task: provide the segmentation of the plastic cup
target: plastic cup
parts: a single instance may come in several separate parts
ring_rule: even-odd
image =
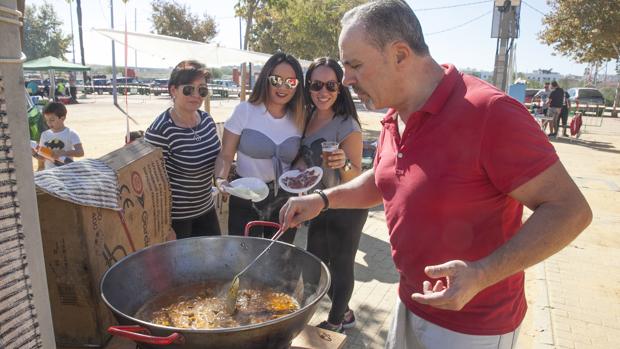
[[[338,142],[330,141],[326,141],[321,143],[322,149],[322,156],[324,161],[328,161],[328,157],[335,151],[339,148],[339,144]]]

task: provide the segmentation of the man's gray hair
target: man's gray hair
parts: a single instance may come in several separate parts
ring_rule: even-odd
[[[361,25],[372,44],[382,51],[387,44],[400,40],[406,42],[415,53],[422,56],[429,55],[429,49],[425,42],[420,23],[412,10],[406,2],[401,0],[382,0],[378,1],[373,1],[356,7],[345,13],[341,21],[343,29],[352,25]]]

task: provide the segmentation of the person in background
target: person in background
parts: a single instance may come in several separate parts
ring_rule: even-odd
[[[50,128],[42,133],[39,142],[39,147],[45,147],[51,150],[54,161],[37,156],[38,162],[38,170],[49,169],[71,161],[76,157],[80,157],[84,156],[84,150],[79,135],[73,130],[65,126],[67,111],[66,107],[62,103],[54,102],[50,102],[43,108],[43,113],[47,126]],[[70,160],[62,159],[69,158]]]
[[[348,88],[342,86],[343,70],[335,59],[324,57],[315,60],[309,67],[306,73],[305,93],[308,112],[300,150],[302,167],[323,166],[323,178],[316,188],[323,189],[347,182],[360,175],[363,145],[361,128],[356,109]],[[355,324],[354,312],[348,306],[354,287],[354,262],[362,230],[368,215],[368,209],[338,209],[325,211],[309,222],[307,250],[318,257],[329,267],[332,279],[328,295],[332,302],[327,320],[320,323],[318,327],[342,333],[345,328],[352,328]],[[330,141],[339,143],[339,149],[335,151],[327,158],[322,158],[321,142]],[[335,230],[339,234],[331,234]]]
[[[28,82],[26,86],[29,94],[32,96],[39,95],[38,85],[36,81],[34,80],[32,80]]]
[[[66,88],[64,83],[63,82],[59,80],[56,85],[56,97],[65,96],[65,92]]]
[[[538,103],[542,109],[542,112],[545,117],[548,113],[548,98],[551,92],[550,89],[550,85],[549,81],[544,83],[544,88],[536,93],[533,98],[533,102]],[[542,130],[545,131],[549,122],[546,120],[544,120],[541,125]]]
[[[558,123],[555,129],[559,129],[559,120],[561,119],[562,122],[563,134],[564,137],[569,137],[568,132],[567,134],[568,117],[571,106],[570,97],[569,93],[566,91],[564,91],[564,100],[562,108],[560,114],[560,118],[558,119]]]
[[[172,227],[178,239],[192,237],[221,235],[218,219],[212,196],[213,173],[216,159],[221,147],[213,118],[206,112],[199,110],[208,93],[207,81],[209,74],[204,65],[194,60],[186,60],[179,63],[172,71],[168,83],[168,89],[173,105],[158,116],[148,128],[143,137],[147,142],[162,149],[172,193]]]
[[[559,160],[552,145],[523,105],[488,83],[460,72],[452,65],[439,65],[430,54],[419,22],[412,9],[402,0],[371,1],[344,14],[339,42],[340,58],[345,70],[343,84],[352,87],[366,107],[374,110],[390,107],[384,118],[373,169],[344,184],[308,195],[292,198],[281,209],[281,224],[294,227],[327,209],[366,208],[383,203],[394,263],[400,277],[397,302],[386,348],[429,349],[462,348],[515,348],[519,329],[527,308],[524,289],[524,270],[544,260],[569,244],[591,221],[592,213],[587,202]],[[530,208],[533,212],[523,223],[523,206]]]
[[[549,137],[556,137],[558,130],[559,120],[562,108],[564,106],[565,94],[563,89],[559,85],[555,80],[551,84],[552,89],[548,99],[549,108],[548,115],[552,119],[550,125],[550,132]]]
[[[258,178],[267,184],[270,192],[265,199],[256,203],[234,196],[230,196],[228,226],[230,235],[243,235],[245,226],[249,221],[258,220],[277,221],[279,209],[290,195],[278,186],[278,177],[289,169],[299,150],[300,138],[304,123],[303,72],[298,60],[293,56],[280,52],[270,57],[262,68],[248,101],[239,104],[225,124],[222,150],[217,159],[216,170],[216,186],[226,196],[226,188],[233,160],[236,154],[236,174],[233,178],[250,177]],[[272,238],[275,229],[259,227],[252,231],[251,235]],[[296,230],[291,229],[282,236],[281,241],[293,243]]]
[[[75,72],[70,72],[69,75],[69,95],[71,98],[71,104],[74,104],[78,103],[77,98],[77,94],[76,77]]]

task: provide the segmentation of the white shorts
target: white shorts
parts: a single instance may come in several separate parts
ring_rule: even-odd
[[[434,324],[421,318],[409,311],[398,296],[391,327],[387,339],[385,347],[387,349],[489,349],[511,349],[516,348],[516,343],[518,336],[519,328],[512,332],[501,335],[469,335],[453,331]]]

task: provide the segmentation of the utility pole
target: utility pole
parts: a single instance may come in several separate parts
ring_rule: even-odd
[[[74,30],[73,24],[72,5],[72,1],[70,1],[68,2],[70,9],[70,18],[71,30],[72,50],[72,62],[75,63],[75,49]]]
[[[135,8],[134,11],[134,31],[137,32],[137,8]],[[134,50],[135,57],[134,55],[135,61],[135,69],[136,75],[138,70],[137,49]]]
[[[513,66],[512,61],[514,58],[514,39],[518,38],[519,34],[519,25],[521,0],[495,0],[492,27],[492,32],[491,37],[497,39],[495,59],[495,63],[492,82],[498,88],[504,91],[508,89],[508,84],[511,79],[509,68]]]
[[[239,20],[239,38],[240,50],[243,50],[242,37],[242,20],[240,15]]]
[[[76,0],[76,5],[78,25],[78,30],[80,47],[81,63],[82,65],[86,65],[85,60],[84,49],[83,36],[82,21],[82,17],[81,0]],[[87,74],[85,70],[83,73],[83,79],[84,85],[86,85],[87,79]],[[86,96],[86,94],[83,95]]]
[[[117,98],[117,86],[116,75],[115,50],[115,43],[113,39],[112,42],[112,87],[113,101],[114,105],[118,105]],[[110,0],[111,20],[111,29],[114,29],[114,17],[113,4],[113,0]]]

